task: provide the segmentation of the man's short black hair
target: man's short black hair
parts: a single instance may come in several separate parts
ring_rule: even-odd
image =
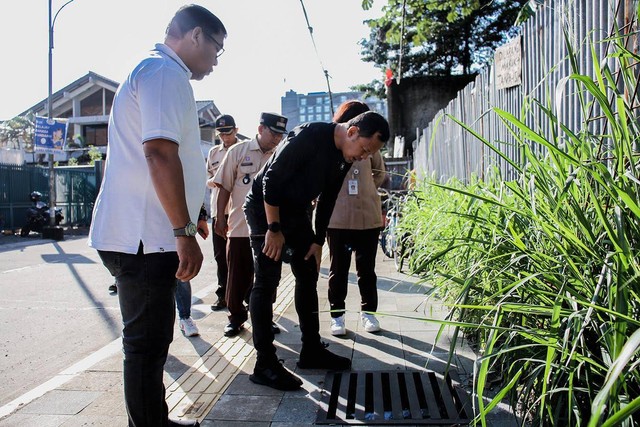
[[[226,37],[227,33],[226,29],[220,19],[207,9],[201,6],[193,4],[189,4],[181,7],[176,13],[169,24],[166,30],[166,34],[176,38],[180,38],[193,29],[199,26],[207,35],[217,34],[221,34]]]
[[[360,136],[365,137],[373,137],[376,133],[380,133],[380,139],[383,143],[387,142],[390,136],[390,132],[389,125],[386,119],[378,113],[371,111],[367,111],[350,120],[347,124],[349,127],[354,126],[358,127]]]

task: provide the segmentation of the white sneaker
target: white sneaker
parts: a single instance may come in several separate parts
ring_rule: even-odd
[[[184,336],[189,337],[197,336],[199,335],[199,331],[195,323],[191,317],[190,317],[186,319],[180,319],[179,324],[180,329],[182,332]]]
[[[361,318],[362,326],[366,332],[377,332],[381,330],[379,322],[373,314],[362,313]]]
[[[331,334],[334,336],[339,336],[346,335],[345,318],[344,313],[343,315],[335,318],[333,316],[331,319]]]

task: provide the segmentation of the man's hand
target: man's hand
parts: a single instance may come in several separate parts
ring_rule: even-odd
[[[224,238],[225,240],[227,237],[227,233],[228,229],[227,220],[225,216],[226,215],[218,215],[216,218],[215,223],[214,230],[216,234]]]
[[[275,261],[279,261],[281,256],[282,250],[285,240],[283,233],[279,232],[275,233],[267,230],[265,237],[265,244],[262,252],[268,257]]]
[[[209,232],[208,224],[207,220],[203,219],[199,219],[197,225],[197,230],[199,235],[205,240],[208,238]]]
[[[200,271],[203,261],[203,255],[199,245],[194,237],[177,237],[176,240],[177,251],[179,259],[179,265],[176,274],[176,278],[182,281],[187,281],[193,279]]]
[[[322,254],[322,246],[319,245],[315,243],[312,243],[308,251],[304,258],[306,260],[308,260],[311,256],[315,256],[316,263],[318,272],[320,271],[320,267]]]

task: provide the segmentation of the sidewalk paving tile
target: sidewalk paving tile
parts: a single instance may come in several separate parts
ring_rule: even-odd
[[[21,408],[18,412],[30,414],[76,415],[103,393],[96,391],[57,390],[55,389]]]

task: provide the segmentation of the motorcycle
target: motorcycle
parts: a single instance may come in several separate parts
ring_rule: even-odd
[[[49,206],[45,203],[41,201],[42,195],[39,191],[33,191],[30,195],[30,199],[34,204],[27,210],[26,219],[26,223],[22,228],[20,233],[21,237],[25,237],[29,235],[30,231],[42,232],[43,228],[50,223],[50,219]],[[61,208],[55,208],[55,225],[59,225],[63,219],[62,210]]]

